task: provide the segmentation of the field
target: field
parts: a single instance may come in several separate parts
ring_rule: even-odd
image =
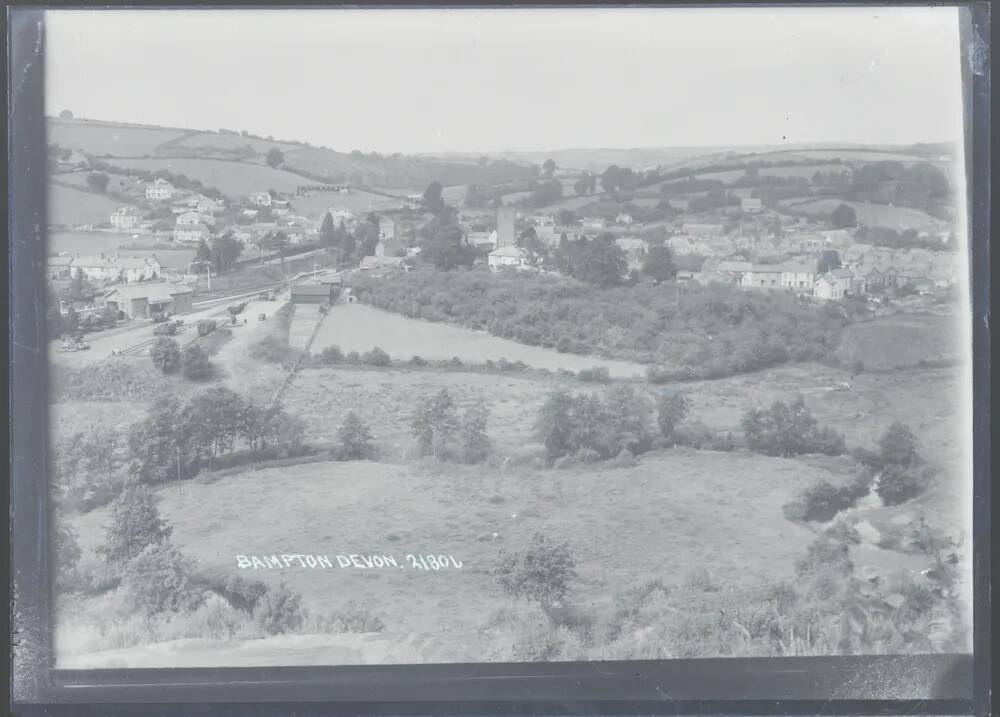
[[[266,154],[268,150],[275,147],[285,152],[300,149],[300,145],[266,140],[262,139],[210,132],[197,132],[189,135],[171,144],[175,151],[180,148],[189,148],[193,150],[192,154],[201,153],[215,149],[230,152],[241,149],[248,145],[254,149],[258,154]]]
[[[144,191],[145,183],[136,182],[123,175],[105,173],[109,177],[108,192],[122,194],[138,191],[140,193]],[[52,183],[72,185],[82,189],[88,190],[87,180],[91,173],[85,171],[56,174],[52,176]]]
[[[560,353],[553,350],[518,343],[461,327],[409,318],[359,304],[335,305],[317,336],[312,352],[317,354],[328,345],[337,345],[345,352],[351,351],[364,352],[378,346],[395,359],[406,361],[416,354],[425,359],[448,360],[455,356],[466,362],[478,363],[505,358],[509,361],[522,361],[532,367],[554,371],[561,368],[575,371],[600,365],[608,368],[613,377],[643,376],[646,367],[636,363]]]
[[[518,549],[537,531],[568,541],[578,561],[580,604],[598,610],[609,608],[613,593],[657,574],[676,584],[694,567],[705,566],[711,573],[734,583],[791,575],[791,567],[811,538],[811,531],[783,519],[780,506],[794,487],[823,475],[825,470],[798,461],[676,450],[645,457],[637,467],[620,469],[593,467],[553,472],[445,468],[369,463],[320,463],[227,476],[209,483],[196,481],[161,489],[160,513],[173,525],[176,545],[198,562],[200,572],[226,577],[235,573],[235,555],[280,552],[390,554],[403,566],[408,553],[452,554],[464,567],[431,573],[408,569],[257,570],[251,577],[273,584],[283,580],[303,595],[305,607],[322,612],[346,603],[349,595],[360,597],[385,622],[387,633],[413,635],[436,634],[445,648],[459,645],[474,653],[476,643],[468,641],[493,610],[508,604],[489,573],[501,550]],[[102,508],[73,521],[86,551],[101,539],[107,515]],[[739,485],[732,486],[731,475],[740,475]],[[429,658],[448,659],[447,652]]]
[[[941,221],[920,210],[910,208],[826,198],[813,200],[793,199],[780,201],[781,206],[814,217],[827,217],[839,204],[847,204],[855,210],[858,223],[870,226],[879,226],[901,231],[912,228],[917,229],[941,225]]]
[[[131,157],[150,156],[155,155],[157,147],[164,143],[182,137],[187,134],[186,130],[145,127],[86,120],[67,120],[51,118],[46,120],[47,140],[48,144],[57,144],[64,148],[76,149],[97,156]]]
[[[838,358],[846,364],[859,360],[863,361],[867,369],[886,369],[913,366],[922,361],[934,362],[959,360],[962,354],[958,325],[959,317],[927,314],[897,314],[851,325],[843,333],[841,344],[837,352]]]
[[[54,231],[48,234],[47,255],[54,255],[65,252],[85,254],[113,254],[117,250],[121,256],[155,256],[164,267],[180,269],[186,268],[195,255],[195,248],[181,247],[174,249],[152,249],[154,242],[148,237],[132,238],[130,235],[108,232]],[[122,248],[127,247],[147,247],[145,248]]]
[[[313,183],[304,177],[286,171],[252,163],[221,160],[186,158],[127,158],[117,159],[112,163],[116,166],[153,172],[164,169],[175,174],[185,174],[188,178],[200,180],[205,186],[217,189],[224,194],[231,197],[239,197],[262,191],[273,190],[284,193],[294,193],[297,186]]]
[[[305,196],[296,196],[291,199],[292,211],[308,216],[320,217],[332,209],[345,209],[362,218],[369,212],[401,208],[403,201],[362,191],[355,190],[348,194],[343,194],[335,192],[319,192],[311,193]],[[304,178],[300,183],[309,183]]]
[[[48,221],[49,225],[70,227],[87,224],[106,224],[110,222],[110,216],[113,211],[124,204],[122,201],[91,192],[72,188],[59,184],[48,182]]]

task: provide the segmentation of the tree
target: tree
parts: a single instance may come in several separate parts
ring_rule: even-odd
[[[205,595],[203,590],[195,586],[189,577],[194,567],[193,562],[185,558],[170,541],[165,540],[147,546],[127,563],[122,571],[122,582],[129,606],[135,613],[149,617],[175,612],[189,612],[203,603]]]
[[[190,380],[201,380],[210,376],[212,372],[212,368],[207,355],[203,349],[196,345],[191,345],[184,349],[182,356],[182,368],[184,377]]]
[[[489,409],[484,400],[480,400],[467,408],[462,418],[460,431],[461,455],[463,462],[471,464],[480,463],[488,457],[492,449],[491,442],[487,433],[487,427],[489,416]]]
[[[847,204],[840,204],[832,212],[829,219],[830,223],[836,228],[847,228],[856,226],[857,222],[857,218],[855,210]]]
[[[210,255],[212,264],[214,265],[217,273],[221,274],[231,270],[243,249],[243,243],[235,239],[231,231],[221,236],[213,238],[210,245]]]
[[[436,216],[426,225],[420,229],[418,242],[421,248],[420,257],[422,261],[430,263],[442,270],[449,270],[464,266],[471,266],[476,258],[475,249],[465,244],[463,231],[452,212],[443,211]]]
[[[274,247],[278,249],[281,268],[284,272],[285,249],[289,241],[287,236],[283,231],[278,231],[272,235],[271,240]]]
[[[338,460],[344,461],[355,460],[361,460],[369,458],[373,455],[372,436],[369,426],[353,411],[348,413],[343,424],[338,431],[338,440],[340,444],[338,455]]]
[[[540,533],[535,533],[528,547],[523,551],[501,555],[494,569],[495,574],[502,589],[510,596],[536,602],[546,611],[559,606],[564,598],[570,583],[576,576],[576,563],[570,552],[568,543],[553,543]]]
[[[837,250],[825,250],[821,254],[817,264],[817,272],[823,274],[838,268],[842,265]]]
[[[883,466],[894,465],[907,468],[919,465],[922,461],[918,448],[918,440],[912,431],[906,424],[897,421],[890,425],[883,435],[879,442],[879,455]]]
[[[843,436],[829,429],[821,429],[800,396],[790,406],[776,400],[768,410],[754,409],[746,413],[741,422],[750,450],[768,455],[784,457],[808,453],[820,453],[828,455],[838,455],[844,453],[846,449]]]
[[[684,395],[680,392],[661,393],[657,401],[657,419],[661,434],[668,446],[676,442],[677,429],[688,413],[688,404]]]
[[[320,230],[319,235],[321,245],[327,248],[339,247],[339,243],[333,218],[331,213],[327,212],[324,217]]]
[[[664,245],[656,245],[650,247],[647,252],[642,268],[642,273],[647,276],[657,281],[661,281],[671,279],[675,277],[677,273],[677,268],[674,262],[672,253],[668,246]]]
[[[432,400],[419,406],[411,422],[411,432],[417,443],[419,453],[423,456],[432,455],[439,460],[448,460],[452,455],[451,443],[457,434],[459,426],[459,418],[453,401],[447,389],[442,389]]]
[[[266,153],[266,162],[269,167],[276,168],[284,163],[284,156],[282,151],[275,147],[273,147]]]
[[[553,159],[549,158],[543,163],[542,167],[544,174],[544,176],[549,178],[553,177],[557,166]]]
[[[445,206],[442,196],[443,188],[439,181],[432,181],[427,186],[423,194],[423,204],[428,210],[434,213],[440,212]]]
[[[181,366],[181,351],[179,345],[175,340],[162,336],[155,339],[150,348],[150,356],[153,364],[161,373],[166,374],[175,373]]]
[[[555,179],[534,183],[529,196],[528,201],[533,207],[540,207],[551,204],[560,200],[563,194],[563,185],[559,180]]]
[[[627,265],[624,253],[610,235],[603,235],[591,240],[583,238],[568,243],[564,264],[569,274],[577,279],[602,286],[615,286],[620,284],[627,271]]]
[[[212,258],[212,251],[203,237],[199,241],[198,247],[193,261],[204,265],[210,263]]]
[[[110,523],[105,530],[105,542],[97,549],[112,565],[121,567],[143,552],[149,546],[161,545],[169,540],[172,530],[161,518],[156,503],[156,498],[149,487],[131,481],[113,504],[111,510]]]
[[[87,185],[94,191],[102,193],[106,192],[110,181],[108,175],[103,173],[92,173],[87,176]]]
[[[73,119],[74,116],[72,111],[68,109],[65,109],[60,112],[59,117],[63,119]]]
[[[575,223],[576,217],[572,210],[566,208],[560,208],[557,213],[557,220],[561,226],[567,226]]]

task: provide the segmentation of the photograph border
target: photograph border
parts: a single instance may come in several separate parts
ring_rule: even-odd
[[[51,629],[52,583],[49,573],[48,422],[44,273],[46,204],[43,21],[43,8],[8,7],[8,181],[10,369],[12,642],[16,653],[14,707],[18,714],[192,714],[191,703],[213,703],[212,714],[337,713],[596,713],[675,714],[689,712],[729,714],[985,714],[989,712],[990,648],[990,361],[989,130],[989,5],[981,2],[961,6],[961,29],[972,332],[973,424],[974,654],[902,657],[719,658],[692,660],[555,663],[507,663],[310,667],[86,670],[52,669]],[[894,681],[920,673],[933,688],[929,699],[892,699]],[[254,5],[212,4],[225,9],[265,9]],[[866,699],[837,699],[837,694],[864,695]]]

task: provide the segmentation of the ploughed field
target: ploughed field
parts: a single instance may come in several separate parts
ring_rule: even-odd
[[[638,363],[561,353],[551,349],[523,344],[462,327],[406,317],[362,304],[342,304],[332,308],[313,343],[312,353],[320,353],[326,346],[337,345],[345,352],[356,351],[360,353],[379,347],[395,360],[407,361],[416,355],[428,360],[449,360],[456,356],[464,362],[480,364],[504,358],[511,362],[522,361],[530,367],[552,371],[563,369],[575,371],[601,366],[606,366],[612,376],[622,378],[643,376],[646,367]]]

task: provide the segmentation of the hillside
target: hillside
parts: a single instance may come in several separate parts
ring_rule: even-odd
[[[110,214],[126,202],[81,189],[77,189],[49,181],[48,187],[48,223],[53,226],[75,226],[83,224],[100,224],[108,222]]]
[[[119,167],[154,172],[164,170],[198,180],[208,187],[213,187],[229,197],[240,197],[272,189],[280,193],[294,193],[298,186],[310,183],[308,179],[293,173],[259,164],[218,159],[180,158],[115,158],[112,163]]]

